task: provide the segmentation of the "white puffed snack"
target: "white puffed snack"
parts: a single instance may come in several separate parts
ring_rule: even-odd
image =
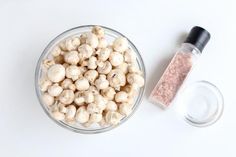
[[[87,65],[88,69],[92,69],[93,70],[97,68],[97,63],[96,65],[97,59],[95,56],[91,56],[88,61],[88,67]]]
[[[51,51],[52,56],[56,57],[60,55],[61,54],[61,50],[59,46],[55,46],[57,47],[53,48],[52,53]]]
[[[126,103],[121,103],[119,106],[119,113],[121,113],[123,115],[128,116],[132,111],[132,106],[130,104]]]
[[[98,60],[105,61],[109,58],[111,51],[111,49],[107,48],[104,48],[97,50],[96,53],[98,56]]]
[[[90,45],[92,48],[96,48],[98,45],[98,41],[99,43],[98,38],[95,34],[91,33],[87,33],[86,36],[86,44]]]
[[[90,115],[89,122],[92,123],[97,123],[101,121],[102,119],[102,114],[98,113],[94,113]]]
[[[86,44],[82,44],[82,45],[78,47],[78,52],[79,50],[82,59],[85,59],[90,57],[93,53],[93,49],[90,45]]]
[[[78,121],[80,123],[86,123],[89,119],[89,114],[86,110],[85,106],[81,106],[81,108],[80,106],[76,113],[76,118],[75,116],[76,121]]]
[[[42,96],[42,101],[46,106],[50,106],[54,104],[54,97],[48,94],[49,93],[44,93]]]
[[[124,61],[128,63],[134,63],[136,60],[136,56],[134,52],[130,49],[127,49],[124,53]]]
[[[127,63],[123,62],[123,63],[116,67],[116,68],[121,70],[124,74],[127,74],[128,73],[128,69],[129,65]]]
[[[53,65],[48,69],[47,74],[48,79],[53,82],[58,82],[62,81],[65,77],[65,68],[60,64],[55,64]]]
[[[94,96],[92,92],[90,91],[85,91],[83,94],[83,96],[85,100],[86,103],[92,103],[94,100]]]
[[[97,48],[106,48],[108,44],[106,39],[105,38],[101,38],[100,40],[99,38],[99,42]]]
[[[105,75],[100,75],[98,79],[95,81],[95,87],[96,85],[97,89],[101,90],[99,89],[106,89],[109,85],[109,81],[107,80]]]
[[[92,33],[93,33],[99,38],[100,38],[104,37],[105,33],[103,28],[99,26],[94,26],[92,29]]]
[[[61,84],[61,87],[64,89],[69,89],[70,85],[74,83],[73,82],[72,80],[67,78],[68,79],[64,79]]]
[[[122,118],[122,115],[120,113],[113,111],[108,111],[105,116],[105,120],[108,124],[112,125],[116,125],[119,124]]]
[[[106,88],[102,90],[101,91],[102,96],[106,98],[108,100],[113,100],[116,93],[114,88],[110,87],[109,87],[107,88]]]
[[[126,102],[128,99],[128,94],[126,92],[122,91],[121,91],[117,93],[116,93],[115,97],[115,101],[118,102]]]
[[[71,51],[69,52],[68,52],[64,54],[64,58],[65,62],[69,64],[76,65],[78,62],[79,64],[80,58],[79,57],[79,53],[76,51]]]
[[[101,113],[102,110],[101,110],[97,104],[93,103],[89,103],[87,106],[87,109],[88,113],[92,114],[93,113]]]
[[[124,52],[127,48],[128,50],[128,40],[126,38],[122,37],[118,37],[118,39],[117,37],[113,43],[113,46],[114,50],[120,52]]]
[[[107,74],[112,70],[112,66],[110,62],[108,61],[103,62],[105,63],[100,63],[98,66],[97,71],[101,74]]]
[[[106,108],[106,111],[116,111],[117,109],[117,104],[113,101],[108,101]]]
[[[134,73],[130,73],[127,75],[127,79],[128,83],[132,85],[133,84],[137,85],[138,87],[142,87],[144,85],[144,81],[143,77],[137,74]]]
[[[41,91],[44,92],[48,90],[48,87],[52,85],[52,82],[50,80],[43,78],[45,79],[41,79],[39,82],[39,86]]]
[[[124,59],[122,54],[118,52],[114,51],[116,52],[112,52],[109,57],[109,59],[110,63],[114,66],[117,66],[123,63]]]
[[[61,121],[65,119],[65,115],[62,113],[58,111],[54,111],[53,113],[52,111],[52,117],[59,121]]]
[[[60,102],[64,104],[71,104],[74,100],[74,96],[75,98],[74,92],[71,90],[65,90],[60,94],[59,98]]]
[[[65,115],[66,120],[70,121],[73,120],[76,114],[76,107],[74,105],[70,105],[67,107],[67,111]]]
[[[78,66],[74,65],[71,65],[67,67],[66,70],[66,76],[67,78],[71,78],[73,81],[78,79],[81,74],[81,72]]]
[[[60,95],[63,90],[63,88],[56,83],[54,84],[48,88],[48,92],[51,96],[56,97]]]
[[[65,44],[66,49],[69,51],[76,50],[77,48],[80,44],[80,39],[78,37],[74,37],[72,38],[66,39]]]
[[[82,91],[83,90],[87,90],[88,89],[90,85],[89,86],[89,82],[86,78],[82,77],[80,78],[75,82],[75,87],[76,85],[77,90]]]
[[[84,76],[92,85],[98,76],[98,72],[95,70],[87,70],[89,71],[85,72]]]
[[[99,109],[104,110],[106,108],[106,104],[108,101],[102,96],[98,94],[99,95],[95,95],[94,98],[94,102],[98,107]]]
[[[107,79],[109,82],[110,86],[114,87],[118,87],[123,86],[126,84],[126,78],[124,73],[119,69],[114,69],[107,75]]]

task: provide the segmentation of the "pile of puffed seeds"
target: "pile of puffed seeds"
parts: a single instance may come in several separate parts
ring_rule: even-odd
[[[103,28],[99,26],[96,26],[92,28],[91,32],[85,32],[79,36],[74,36],[67,38],[54,47],[47,58],[42,61],[42,75],[40,79],[39,86],[42,93],[41,100],[47,107],[52,117],[69,125],[79,123],[86,127],[88,127],[95,123],[99,124],[101,126],[117,125],[123,117],[127,116],[132,112],[135,96],[138,92],[140,87],[144,86],[144,79],[136,61],[136,55],[129,47],[128,40],[123,37],[118,37],[110,45],[105,38],[105,33]]]

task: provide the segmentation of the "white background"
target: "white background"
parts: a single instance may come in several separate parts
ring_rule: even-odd
[[[135,1],[122,0],[118,1],[58,0],[42,0],[38,1],[22,0],[0,0],[0,67],[1,72],[0,83],[0,156],[34,157],[45,156],[134,156],[148,156],[203,157],[207,156],[216,157],[236,157],[236,98],[235,93],[236,83],[236,63],[235,59],[236,55],[235,47],[236,37],[236,5],[233,0],[177,0]],[[34,72],[37,60],[48,42],[61,32],[73,27],[86,24],[97,24],[107,26],[122,32],[135,44],[140,51],[145,63],[147,72],[147,88],[143,103],[131,119],[119,127],[109,132],[95,135],[84,135],[74,133],[59,127],[46,116],[39,104],[35,94],[34,85]],[[177,104],[165,111],[147,101],[147,97],[177,48],[184,39],[187,33],[195,24],[206,28],[211,33],[212,37],[204,51],[198,64],[190,77],[189,82],[202,79],[212,82],[221,89],[225,99],[225,108],[223,116],[217,123],[212,126],[204,128],[195,128],[184,122],[174,109]]]

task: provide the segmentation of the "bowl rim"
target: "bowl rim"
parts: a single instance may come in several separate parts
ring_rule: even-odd
[[[63,32],[58,35],[51,40],[44,49],[39,58],[36,65],[34,81],[37,98],[40,104],[44,111],[51,120],[52,120],[58,125],[66,129],[77,133],[86,134],[94,134],[106,132],[118,127],[124,123],[135,113],[137,109],[140,105],[143,99],[145,91],[146,85],[146,72],[145,65],[140,53],[137,48],[126,36],[119,32],[115,30],[105,26],[99,25],[82,25],[80,26],[74,27]],[[81,29],[86,28],[91,28],[95,26],[99,26],[106,30],[104,32],[108,31],[111,33],[124,37],[128,40],[129,44],[137,55],[138,60],[137,62],[141,68],[143,73],[144,82],[144,86],[140,89],[138,94],[132,111],[128,116],[124,117],[118,125],[112,126],[104,127],[97,129],[82,129],[74,127],[65,123],[61,121],[58,121],[53,118],[44,104],[41,99],[41,92],[39,88],[38,82],[40,78],[41,63],[44,58],[49,52],[50,48],[56,43],[63,40],[62,38],[64,37],[71,32]]]

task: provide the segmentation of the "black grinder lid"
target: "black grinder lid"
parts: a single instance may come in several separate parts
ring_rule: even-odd
[[[210,33],[206,30],[203,28],[198,26],[194,26],[191,30],[184,43],[188,43],[192,44],[200,50],[201,53],[202,51],[210,39]]]

